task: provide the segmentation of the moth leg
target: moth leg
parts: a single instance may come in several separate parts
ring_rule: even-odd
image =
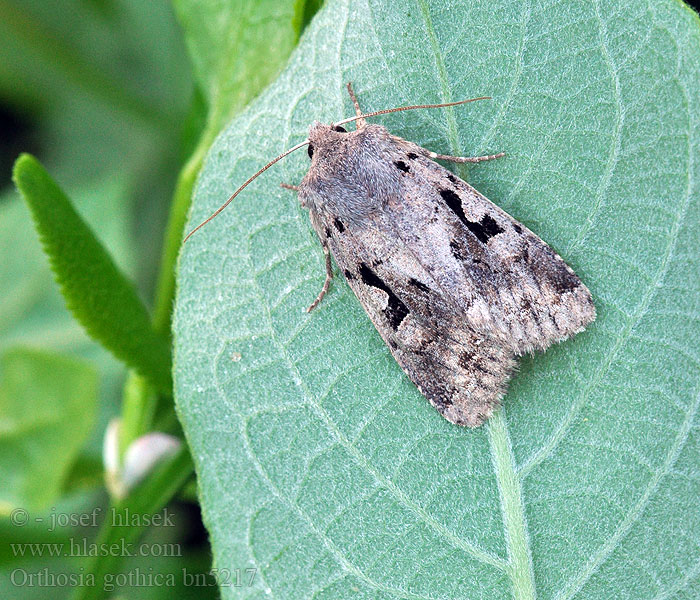
[[[363,114],[356,96],[352,87],[352,85],[349,81],[347,84],[347,89],[350,96],[356,112],[356,116],[360,116]],[[361,118],[356,120],[356,129],[359,130],[365,127],[366,123],[365,119]]]
[[[438,159],[445,160],[457,163],[476,163],[499,158],[505,156],[505,153],[503,152],[497,154],[474,157],[460,157],[440,154],[430,151],[424,149],[426,155],[432,159]]]
[[[280,187],[294,191],[299,191],[299,187],[297,186],[285,183],[281,183],[280,186]]]
[[[306,312],[311,312],[322,300],[328,291],[330,283],[333,278],[333,274],[330,251],[328,246],[326,243],[322,243],[322,245],[325,257],[325,261],[326,277],[322,288],[316,299],[314,301],[306,310]]]

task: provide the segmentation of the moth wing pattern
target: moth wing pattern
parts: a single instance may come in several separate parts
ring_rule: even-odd
[[[464,315],[475,330],[494,337],[510,347],[519,355],[536,350],[542,350],[579,332],[595,319],[595,310],[590,292],[573,271],[544,241],[457,176],[429,158],[429,151],[392,135],[397,151],[396,162],[403,161],[401,203],[387,202],[387,209],[397,224],[396,231],[427,267],[439,265],[432,273],[446,292],[457,301]]]
[[[380,234],[382,227],[373,228],[372,243],[367,244],[366,231],[358,239],[347,229],[340,233],[333,224],[312,218],[316,229],[327,241],[339,268],[398,363],[418,389],[445,418],[458,425],[477,426],[490,416],[506,390],[506,384],[515,366],[515,353],[500,343],[473,330],[459,318],[459,312],[439,294],[431,290],[420,281],[429,278],[419,263],[399,244],[393,248],[390,239]]]

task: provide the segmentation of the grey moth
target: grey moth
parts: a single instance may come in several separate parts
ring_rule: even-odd
[[[366,122],[369,117],[401,110],[457,105],[471,100],[446,104],[403,107],[363,114],[350,84],[347,85],[357,115],[334,124],[312,123],[308,139],[273,160],[243,184],[226,203],[187,237],[222,211],[251,180],[292,151],[307,145],[311,161],[309,170],[298,186],[282,184],[297,191],[302,206],[307,210],[326,257],[326,278],[321,291],[308,310],[315,308],[328,291],[333,276],[332,257],[400,366],[420,391],[449,422],[472,427],[482,424],[499,404],[520,355],[549,347],[581,331],[596,318],[590,291],[565,262],[544,241],[434,159],[458,162],[479,162],[503,156],[459,157],[440,155],[390,133],[384,126]],[[356,129],[348,132],[342,125],[355,120]]]

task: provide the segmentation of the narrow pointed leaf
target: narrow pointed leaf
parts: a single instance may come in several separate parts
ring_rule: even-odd
[[[117,267],[107,251],[74,209],[69,200],[35,158],[25,154],[16,161],[14,172],[14,180],[31,211],[45,251],[48,257],[68,307],[90,335],[126,364],[145,376],[162,392],[169,393],[171,388],[169,343],[153,331],[147,310],[139,298],[133,286]]]

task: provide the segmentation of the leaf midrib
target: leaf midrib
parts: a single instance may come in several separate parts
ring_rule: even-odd
[[[508,434],[504,408],[502,407],[490,420],[487,425],[489,442],[494,460],[494,469],[499,491],[503,516],[503,526],[508,555],[507,572],[512,584],[514,596],[517,600],[532,600],[536,597],[534,575],[532,567],[531,552],[522,496],[522,488]],[[438,69],[438,74],[443,92],[443,102],[452,102],[452,97],[443,58],[439,47],[426,0],[417,0],[428,34]],[[458,140],[456,121],[453,110],[447,109],[448,137],[456,156],[462,155]],[[519,56],[522,57],[526,20],[521,23]],[[509,93],[509,102],[520,75],[520,68],[515,74]]]

